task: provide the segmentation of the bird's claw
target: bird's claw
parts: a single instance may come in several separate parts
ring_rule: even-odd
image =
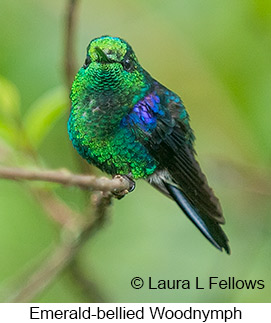
[[[129,188],[122,191],[120,191],[112,192],[112,193],[117,199],[121,199],[122,198],[127,194],[131,192],[135,189],[135,183],[129,176],[125,175],[116,175],[115,174],[114,179],[125,179],[129,184]]]

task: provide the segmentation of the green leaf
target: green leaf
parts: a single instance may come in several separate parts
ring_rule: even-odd
[[[20,115],[20,97],[19,92],[15,85],[13,83],[1,76],[0,77],[0,118],[5,121],[13,121],[17,119]]]
[[[0,137],[9,144],[13,146],[14,146],[17,144],[18,140],[18,129],[10,124],[3,122],[0,118]]]
[[[34,147],[38,147],[47,134],[50,130],[54,124],[63,114],[67,109],[69,105],[68,94],[64,87],[58,87],[46,93],[35,102],[32,105],[29,109],[23,121],[25,132],[27,137],[29,141]]]
[[[17,88],[13,83],[1,76],[0,77],[0,137],[9,144],[15,146],[18,142],[19,137],[20,138],[19,134],[20,128],[19,130],[20,108],[20,97],[19,92]]]

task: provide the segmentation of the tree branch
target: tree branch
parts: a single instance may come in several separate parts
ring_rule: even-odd
[[[10,167],[5,167],[1,166],[0,169],[0,178],[13,180],[17,181],[22,180],[39,181],[43,181],[56,183],[68,186],[76,186],[82,189],[90,189],[98,191],[119,193],[122,192],[125,194],[128,193],[129,186],[129,182],[124,178],[120,176],[110,179],[103,177],[98,178],[94,176],[74,174],[71,173],[67,170],[39,170],[29,169]]]
[[[80,266],[78,259],[75,257],[71,263],[70,262],[69,271],[70,269],[71,277],[81,291],[81,292],[83,296],[88,302],[95,303],[102,303],[109,302],[109,300],[103,295],[102,288],[101,289],[97,283],[96,283],[94,278],[92,276],[91,278],[86,275],[86,273]],[[93,270],[89,269],[88,267],[88,272]],[[92,273],[94,276],[96,275]]]
[[[71,85],[74,77],[75,71],[75,64],[74,45],[73,47],[74,41],[74,29],[75,25],[76,9],[78,4],[78,0],[69,0],[68,2],[67,15],[66,22],[67,20],[66,31],[66,36],[65,53],[64,58],[65,56],[65,67],[66,81],[69,89]]]
[[[7,297],[8,301],[19,302],[25,302],[31,300],[42,292],[68,265],[72,263],[81,247],[105,221],[108,208],[110,204],[112,196],[111,192],[120,197],[128,193],[130,185],[128,180],[120,176],[116,177],[112,180],[103,177],[99,178],[94,176],[73,174],[66,170],[42,170],[8,167],[0,167],[0,178],[17,181],[23,180],[36,181],[45,181],[70,186],[76,186],[82,189],[100,191],[92,195],[91,212],[91,216],[84,217],[72,210],[61,201],[55,197],[52,191],[46,191],[34,186],[28,186],[52,219],[61,224],[61,234],[62,240],[28,279],[24,280],[22,285],[11,297]],[[68,0],[66,18],[65,59],[65,67],[66,85],[70,88],[75,72],[75,60],[74,49],[75,27],[76,10],[78,6],[79,0]],[[94,301],[101,301],[97,288],[92,284],[88,284],[88,293]],[[76,271],[76,275],[81,279],[82,284],[87,284],[80,272]],[[85,169],[84,164],[80,160],[81,169]]]
[[[106,218],[108,207],[110,205],[112,194],[107,194],[98,193],[94,195],[93,203],[95,207],[93,216],[86,222],[73,232],[69,230],[64,230],[62,235],[64,238],[62,242],[57,246],[40,267],[39,269],[35,271],[17,291],[11,296],[7,298],[6,302],[28,302],[41,293],[47,286],[53,282],[58,275],[60,273],[73,261],[79,250],[85,243],[103,224]]]

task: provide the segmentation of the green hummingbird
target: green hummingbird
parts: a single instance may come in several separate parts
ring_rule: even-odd
[[[142,178],[148,182],[165,195],[173,199],[187,216],[211,243],[220,250],[224,249],[229,254],[230,250],[227,238],[220,225],[224,223],[224,219],[219,201],[208,184],[205,176],[195,158],[194,141],[195,137],[189,123],[189,116],[180,97],[151,77],[149,73],[143,69],[130,45],[122,39],[117,37],[103,36],[92,40],[87,48],[87,55],[83,65],[79,70],[72,85],[71,94],[71,109],[68,124],[69,137],[78,153],[89,162],[109,174],[126,176],[132,184],[131,191],[134,187],[134,180]]]

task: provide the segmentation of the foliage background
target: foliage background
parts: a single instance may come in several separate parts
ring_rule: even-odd
[[[83,0],[79,6],[76,43],[77,69],[83,63],[87,44],[94,37],[105,34],[116,35],[128,40],[135,50],[142,65],[158,80],[181,95],[189,112],[197,138],[196,146],[201,164],[221,201],[227,222],[224,228],[230,239],[232,256],[220,253],[207,242],[183,215],[176,205],[143,182],[138,181],[136,190],[120,201],[115,201],[105,227],[86,244],[75,260],[83,275],[94,284],[105,301],[124,302],[271,302],[270,276],[271,272],[271,182],[271,134],[270,130],[271,110],[271,5],[270,1],[250,0],[245,1],[187,0],[177,1]],[[27,166],[32,163],[16,151],[23,148],[27,151],[27,139],[37,151],[39,163],[48,168],[67,168],[73,171],[80,171],[67,135],[66,124],[69,107],[68,94],[64,89],[64,45],[66,1],[2,0],[0,4],[0,164]],[[40,263],[48,251],[59,239],[59,229],[47,216],[23,184],[0,179],[0,275],[2,300],[9,292],[10,285],[17,284]],[[263,279],[267,286],[262,290],[170,290],[132,290],[130,280],[135,276],[157,279],[192,279],[198,275],[205,285],[209,276],[217,276],[223,279],[234,276],[238,279]],[[80,287],[73,269],[69,267],[33,301],[44,302],[76,302],[95,301]],[[74,209],[81,210],[84,203],[83,193],[77,188],[48,187]],[[26,135],[21,133],[17,123],[23,116]]]

